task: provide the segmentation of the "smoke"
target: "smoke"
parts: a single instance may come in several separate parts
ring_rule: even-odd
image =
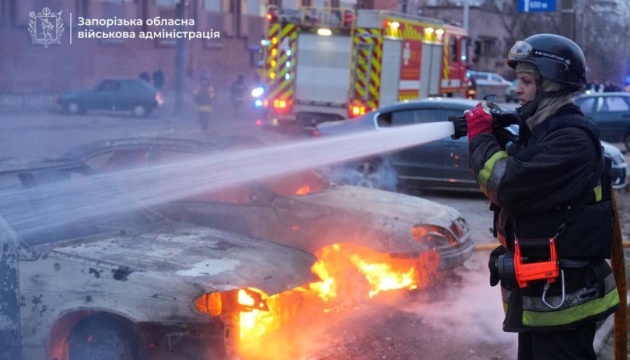
[[[438,329],[444,329],[452,336],[459,339],[467,339],[472,343],[479,344],[483,343],[496,345],[500,344],[504,346],[507,352],[517,353],[516,334],[503,332],[502,327],[504,316],[502,301],[499,287],[489,287],[489,275],[485,267],[488,253],[484,252],[476,252],[466,265],[473,264],[471,271],[464,271],[462,283],[450,287],[446,297],[440,301],[434,302],[429,305],[423,304],[412,304],[404,310],[422,317],[425,322]]]

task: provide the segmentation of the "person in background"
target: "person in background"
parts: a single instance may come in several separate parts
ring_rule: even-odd
[[[157,69],[153,74],[153,84],[156,89],[161,90],[164,85],[165,81],[164,74],[161,69]]]
[[[485,102],[465,112],[469,144],[470,166],[483,193],[490,199],[495,215],[495,229],[501,246],[492,251],[489,261],[490,286],[500,284],[505,318],[503,324],[504,331],[518,333],[518,360],[545,360],[550,359],[597,360],[593,344],[598,321],[605,319],[621,306],[614,276],[607,260],[611,255],[614,221],[611,186],[596,124],[586,118],[572,99],[572,94],[583,89],[586,83],[584,54],[578,45],[566,37],[550,34],[538,34],[516,42],[510,51],[506,63],[516,71],[518,82],[516,92],[519,96],[521,105],[516,111],[521,119],[518,139],[509,145],[501,141],[493,128],[493,118]],[[560,267],[554,271],[542,273],[528,281],[520,283],[515,267],[516,258],[538,266],[543,262]],[[552,249],[556,249],[558,263],[553,260]]]
[[[242,105],[244,94],[246,87],[244,80],[244,76],[241,74],[239,74],[236,80],[231,84],[230,89],[230,97],[235,110],[239,111]]]
[[[208,132],[208,125],[211,117],[212,111],[212,106],[213,100],[215,96],[215,92],[214,88],[210,84],[210,79],[206,76],[202,76],[199,86],[194,90],[194,96],[195,102],[198,118],[198,122],[201,128],[204,132]]]
[[[146,71],[144,71],[140,73],[139,78],[144,81],[148,83],[150,83],[150,77],[148,72]]]

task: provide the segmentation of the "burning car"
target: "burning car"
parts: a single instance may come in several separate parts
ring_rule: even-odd
[[[281,243],[313,253],[326,263],[335,262],[335,266],[329,266],[318,276],[325,278],[332,273],[348,272],[361,273],[366,281],[366,292],[378,293],[383,285],[377,278],[388,271],[374,270],[385,268],[403,277],[407,274],[411,277],[410,287],[425,285],[432,273],[457,267],[472,255],[473,245],[465,219],[453,208],[421,198],[374,189],[330,183],[313,171],[285,174],[269,178],[228,181],[219,188],[214,188],[210,182],[228,170],[240,172],[240,178],[247,179],[247,168],[240,164],[222,160],[221,156],[230,152],[230,146],[217,140],[212,142],[183,139],[149,138],[133,138],[96,142],[77,147],[63,156],[83,162],[98,172],[124,171],[138,168],[155,169],[136,187],[147,189],[146,199],[152,199],[168,192],[173,200],[153,206],[157,211],[173,219],[182,220]],[[216,160],[216,168],[209,167],[202,161],[207,158]],[[348,285],[356,288],[360,282],[348,280]],[[167,175],[170,164],[178,170]],[[184,190],[178,196],[175,184]]]
[[[111,185],[111,179],[98,175],[82,164],[71,160],[23,159],[8,158],[0,160],[0,239],[2,252],[0,259],[0,358],[13,359],[99,360],[104,359],[206,359],[233,354],[242,335],[240,312],[263,311],[268,306],[263,299],[319,279],[310,271],[316,259],[311,254],[279,244],[191,224],[173,222],[135,204]]]

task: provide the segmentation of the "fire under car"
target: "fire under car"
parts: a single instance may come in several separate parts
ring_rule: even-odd
[[[20,360],[44,359],[77,360],[217,359],[236,355],[244,329],[241,316],[254,310],[264,312],[268,306],[264,301],[265,296],[274,296],[319,279],[310,270],[316,259],[309,253],[279,244],[189,223],[174,222],[135,204],[101,175],[96,175],[83,164],[71,160],[28,159],[6,158],[0,160],[0,284],[0,358]]]
[[[242,165],[220,161],[223,154],[229,153],[234,146],[225,140],[204,141],[168,138],[130,138],[89,143],[71,150],[63,156],[84,162],[97,172],[127,171],[131,169],[154,168],[136,187],[147,190],[147,199],[158,197],[163,193],[174,193],[173,186],[179,183],[194,187],[183,196],[154,206],[158,212],[176,220],[182,220],[296,247],[316,255],[320,259],[337,259],[344,264],[335,267],[335,273],[370,264],[387,264],[404,272],[411,268],[415,269],[415,281],[421,286],[434,274],[439,275],[440,271],[456,268],[472,255],[473,245],[466,221],[456,209],[418,197],[356,186],[330,183],[316,172],[311,170],[285,174],[271,178],[256,179],[229,184],[218,189],[203,187],[204,182],[225,169],[194,165],[199,158],[218,159],[218,164],[238,172]],[[177,167],[175,174],[166,175],[170,163]],[[248,169],[242,169],[242,174],[246,179]],[[379,292],[368,285],[369,292]],[[375,281],[366,276],[368,283]]]

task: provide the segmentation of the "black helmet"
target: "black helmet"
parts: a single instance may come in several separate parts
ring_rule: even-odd
[[[569,39],[558,35],[550,34],[537,34],[529,37],[523,41],[517,41],[509,52],[506,64],[514,69],[519,62],[529,63],[537,67],[541,77],[566,86],[569,90],[574,91],[580,90],[585,86],[586,82],[585,70],[586,68],[584,55],[581,49],[576,43]]]

